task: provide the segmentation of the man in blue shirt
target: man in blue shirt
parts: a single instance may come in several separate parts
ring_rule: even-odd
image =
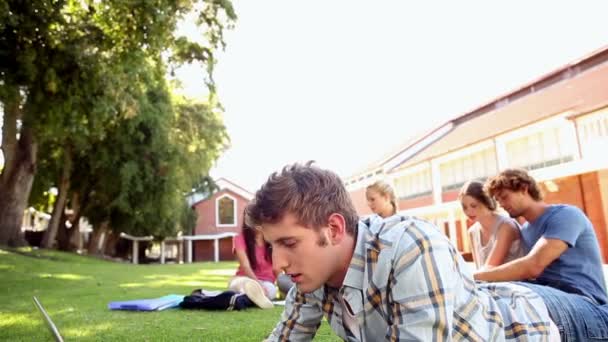
[[[540,297],[528,288],[512,283],[475,284],[471,272],[455,248],[443,233],[428,221],[397,215],[382,219],[378,215],[360,222],[348,193],[339,177],[332,172],[309,165],[295,164],[271,175],[248,205],[246,218],[250,226],[260,230],[272,247],[273,268],[289,275],[296,285],[287,295],[284,312],[268,340],[273,341],[312,341],[324,316],[334,332],[346,341],[412,340],[423,341],[553,341],[560,336]]]
[[[528,222],[521,227],[521,241],[528,253],[523,257],[493,268],[476,272],[475,279],[485,281],[521,281],[540,295],[545,302],[554,321],[562,333],[562,339],[575,338],[582,340],[592,338],[608,338],[608,300],[599,245],[592,224],[581,210],[571,205],[550,205],[544,202],[537,183],[526,171],[517,169],[507,169],[486,183],[487,190],[513,218],[524,217]],[[603,329],[586,328],[595,325]]]

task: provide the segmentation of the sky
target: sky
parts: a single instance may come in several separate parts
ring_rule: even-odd
[[[296,1],[235,0],[234,5],[239,18],[234,29],[226,34],[227,47],[218,57],[215,75],[220,100],[225,108],[224,120],[232,145],[217,162],[210,174],[216,178],[224,177],[254,193],[272,173],[291,163],[312,160],[346,178],[377,159],[401,146],[410,138],[476,108],[549,72],[608,45],[608,26],[605,22],[608,1],[512,1],[499,3],[484,1]],[[205,94],[199,72],[191,66],[177,71],[186,95],[196,97]]]

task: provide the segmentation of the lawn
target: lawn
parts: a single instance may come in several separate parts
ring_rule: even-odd
[[[18,252],[0,249],[0,341],[41,341],[53,340],[39,312],[34,305],[32,297],[37,296],[57,326],[66,341],[225,341],[262,341],[280,317],[282,307],[266,310],[251,308],[244,311],[219,312],[173,309],[157,312],[128,312],[107,310],[107,304],[111,301],[152,298],[170,294],[188,294],[195,288],[214,289],[224,289],[229,278],[234,274],[236,263],[232,262],[187,264],[181,265],[135,265],[119,263],[66,253],[44,250],[22,250]],[[338,341],[325,321],[316,336],[316,341]]]

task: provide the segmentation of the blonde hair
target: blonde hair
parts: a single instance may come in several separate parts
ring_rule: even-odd
[[[375,191],[383,196],[387,196],[392,206],[395,214],[397,211],[397,206],[395,193],[391,185],[383,181],[380,180],[366,187],[366,195],[370,189],[371,190]]]

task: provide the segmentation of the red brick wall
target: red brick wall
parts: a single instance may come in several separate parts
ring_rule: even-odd
[[[580,180],[578,175],[552,180],[557,186],[557,192],[549,192],[542,182],[541,187],[543,190],[545,202],[554,204],[561,203],[570,204],[578,207],[585,212],[585,208]]]
[[[403,210],[421,207],[428,206],[433,204],[433,199],[432,195],[426,195],[428,196],[424,196],[406,199],[400,199],[398,202],[399,210]]]
[[[602,234],[599,234],[604,237],[603,240],[599,240],[603,248],[604,263],[608,263],[608,221],[608,202],[608,169],[598,171],[599,192],[600,190],[601,195],[603,211],[603,215],[605,223],[604,227],[603,232],[597,226],[595,231]]]
[[[458,199],[459,189],[455,189],[457,190],[452,190],[445,192],[442,193],[442,201],[443,203],[448,202],[455,201]]]
[[[218,234],[228,232],[240,233],[241,229],[243,217],[242,213],[248,202],[248,200],[237,194],[227,189],[224,189],[214,194],[207,199],[197,203],[193,206],[197,214],[197,222],[194,234],[197,235]],[[236,210],[237,216],[235,227],[218,227],[216,220],[216,199],[227,194],[236,200]],[[193,242],[193,261],[214,261],[214,253],[213,240],[199,240]],[[232,238],[225,238],[220,240],[220,260],[234,260],[232,249]]]
[[[606,223],[607,219],[604,210],[602,190],[607,192],[607,188],[601,188],[600,175],[596,172],[581,175],[582,191],[586,212],[594,227],[602,252],[603,259],[605,263],[608,263],[608,233],[606,230]]]

